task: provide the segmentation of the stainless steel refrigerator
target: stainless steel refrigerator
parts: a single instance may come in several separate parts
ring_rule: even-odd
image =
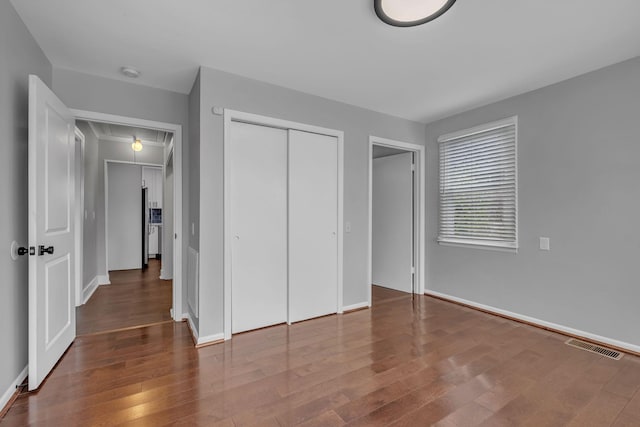
[[[141,209],[142,231],[141,242],[142,240],[142,256],[142,270],[148,268],[149,260],[149,254],[148,256],[149,248],[149,232],[148,234],[149,226],[148,201],[148,188],[144,187],[142,189],[142,204]]]

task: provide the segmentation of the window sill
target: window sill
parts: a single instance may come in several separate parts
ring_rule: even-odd
[[[517,254],[518,250],[518,247],[509,247],[493,245],[481,243],[473,243],[461,241],[445,240],[438,240],[438,244],[444,246],[458,247],[465,248],[469,248],[493,251]]]

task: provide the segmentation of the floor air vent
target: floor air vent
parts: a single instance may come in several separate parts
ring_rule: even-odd
[[[604,356],[615,360],[619,360],[622,358],[623,354],[619,352],[583,341],[571,338],[573,339],[566,340],[565,344],[581,349],[594,353],[599,354]]]

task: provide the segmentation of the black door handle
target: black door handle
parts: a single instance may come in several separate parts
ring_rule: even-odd
[[[41,256],[45,254],[45,253],[52,254],[54,253],[54,248],[53,246],[45,247],[44,245],[40,245],[39,248],[38,252],[39,256]]]

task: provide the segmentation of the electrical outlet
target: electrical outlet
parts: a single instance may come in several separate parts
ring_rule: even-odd
[[[544,250],[549,251],[550,249],[550,238],[546,237],[540,237],[539,240],[539,246],[540,250]]]

